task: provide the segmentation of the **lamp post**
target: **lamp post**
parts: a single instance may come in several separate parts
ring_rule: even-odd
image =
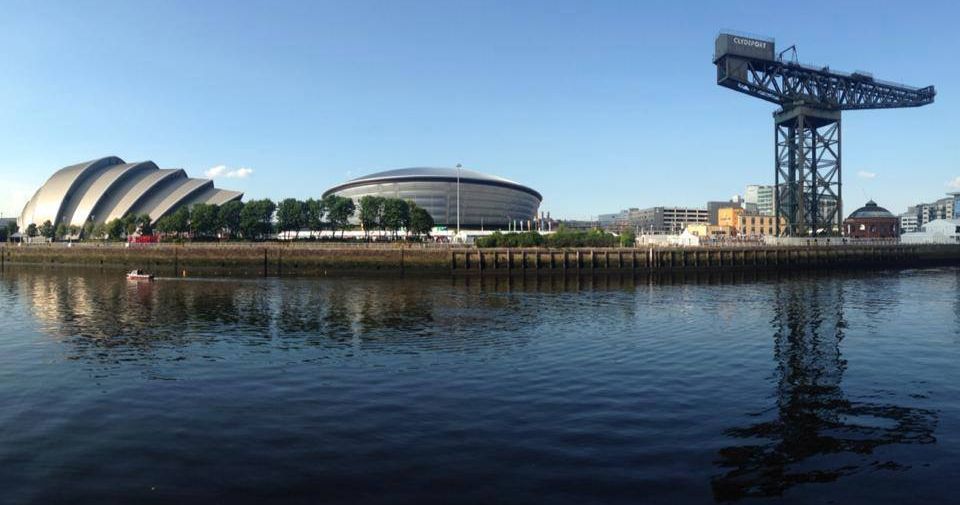
[[[459,239],[460,233],[460,178],[462,165],[459,162],[456,166],[457,170],[457,220],[456,222],[457,236]]]

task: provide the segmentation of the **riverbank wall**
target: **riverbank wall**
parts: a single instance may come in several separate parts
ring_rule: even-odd
[[[960,265],[960,245],[877,245],[807,246],[767,246],[676,248],[479,249],[466,247],[410,244],[353,244],[263,243],[259,244],[162,244],[126,246],[122,244],[49,244],[0,247],[0,269],[14,269],[19,266],[74,267],[126,270],[139,268],[160,276],[319,276],[341,274],[406,275],[543,275],[649,272],[692,272],[807,269],[904,268],[945,265]]]

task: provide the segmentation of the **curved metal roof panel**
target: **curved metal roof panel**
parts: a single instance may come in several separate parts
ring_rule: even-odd
[[[212,187],[212,181],[207,179],[186,179],[177,183],[173,189],[151,207],[144,207],[144,211],[148,214],[154,223],[176,207],[188,202],[191,197],[197,193]]]
[[[371,174],[350,180],[332,188],[325,192],[324,196],[349,188],[370,184],[389,182],[412,181],[438,181],[449,182],[459,180],[463,183],[473,183],[506,187],[526,192],[536,197],[542,201],[542,194],[524,185],[508,179],[467,169],[428,167],[412,167],[384,171]]]
[[[229,202],[242,199],[243,193],[241,192],[219,189],[215,189],[210,194],[206,195],[204,200],[196,203],[203,203],[213,205],[222,205]]]
[[[101,223],[123,217],[130,213],[148,212],[155,221],[178,206],[198,202],[220,204],[241,198],[243,193],[216,189],[211,180],[189,179],[182,169],[160,169],[151,161],[128,163],[117,157],[111,156],[69,166],[56,171],[33,195],[21,212],[18,222],[24,230],[31,223],[39,225],[48,220],[55,226],[62,224],[83,225],[90,221]]]
[[[141,162],[139,163],[126,163],[108,168],[92,179],[89,185],[83,192],[82,198],[77,202],[71,215],[70,224],[82,227],[98,204],[106,199],[120,182],[139,173],[160,170],[153,162]]]
[[[181,169],[162,169],[150,173],[138,181],[136,185],[123,195],[119,202],[107,211],[102,221],[98,217],[97,222],[106,222],[116,218],[122,218],[129,213],[137,210],[140,203],[149,197],[158,190],[163,188],[167,182],[173,179],[181,178],[186,179],[186,173]]]
[[[73,198],[78,185],[91,175],[107,167],[125,163],[122,159],[111,156],[91,161],[69,166],[55,172],[38,191],[24,209],[21,218],[26,225],[33,223],[39,225],[49,219],[55,227],[65,217],[61,215],[69,201]]]

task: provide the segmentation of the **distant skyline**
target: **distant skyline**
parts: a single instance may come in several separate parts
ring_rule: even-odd
[[[872,200],[896,213],[960,189],[959,42],[956,26],[960,8],[949,1],[925,3],[923,10],[875,2],[807,2],[802,9],[767,2],[397,1],[335,2],[204,1],[200,2],[2,1],[0,64],[5,71],[0,84],[0,211],[5,218],[18,215],[31,195],[57,168],[112,154],[129,161],[153,160],[162,167],[184,168],[193,177],[213,177],[218,187],[243,191],[247,198],[317,197],[331,186],[368,173],[413,166],[463,167],[505,177],[535,188],[544,195],[543,209],[556,217],[585,219],[627,208],[666,205],[700,206],[743,193],[746,184],[773,184],[772,105],[717,86],[712,57],[714,36],[726,29],[775,37],[778,50],[796,43],[801,61],[847,71],[866,70],[881,79],[937,88],[936,103],[917,109],[846,112],[843,117],[843,190],[845,214]]]

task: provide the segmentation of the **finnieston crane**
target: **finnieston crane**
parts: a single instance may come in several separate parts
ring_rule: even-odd
[[[920,88],[877,80],[871,74],[859,71],[849,74],[832,70],[828,67],[816,67],[798,64],[795,45],[776,55],[774,40],[722,33],[716,39],[714,60],[717,70],[717,84],[781,106],[774,114],[775,146],[775,230],[777,235],[802,236],[837,234],[842,229],[841,166],[841,111],[917,107],[933,103],[936,92],[933,86]],[[792,50],[793,57],[785,62],[782,56]],[[781,231],[781,217],[786,222],[786,229]]]

